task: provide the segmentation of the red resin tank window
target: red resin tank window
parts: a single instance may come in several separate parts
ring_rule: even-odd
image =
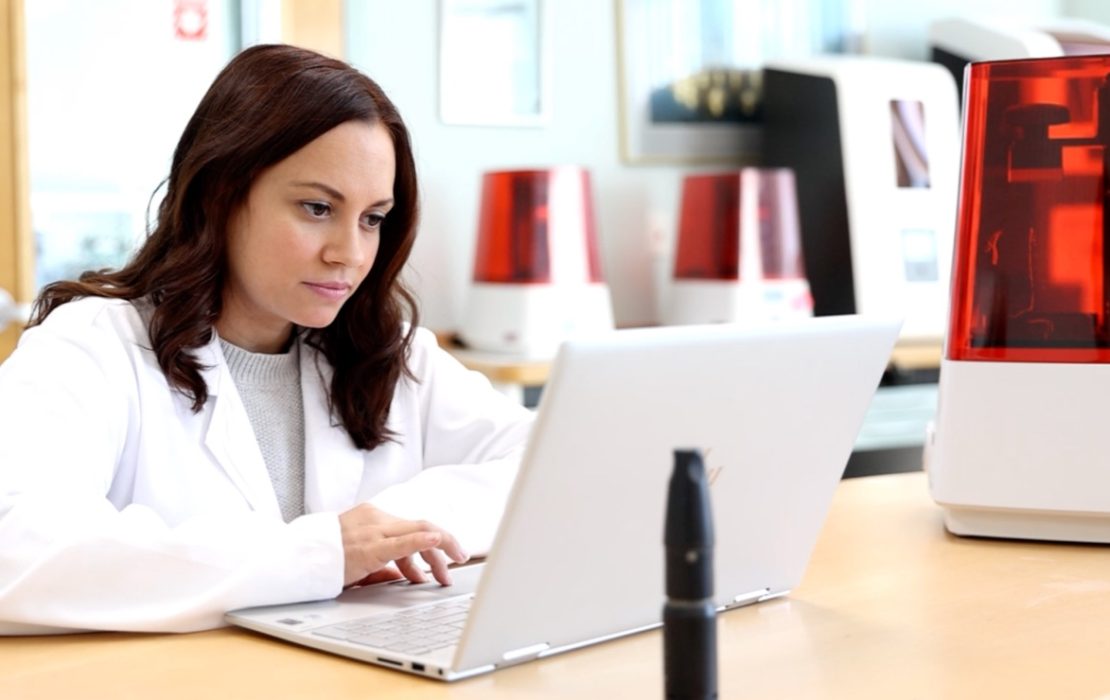
[[[596,239],[593,208],[588,172],[570,167],[541,170],[501,171],[488,173],[484,175],[474,267],[474,281],[495,283],[547,284],[555,282],[602,282],[602,277]]]
[[[1110,226],[1103,213],[1110,195],[1107,179],[1110,160],[1110,55],[977,63],[968,67],[962,182],[955,245],[952,306],[947,352],[949,359],[1042,362],[1110,362],[1109,291],[1105,283]]]
[[[758,255],[760,278],[766,280],[802,279],[805,275],[798,222],[795,184],[792,171],[782,168],[746,168],[739,171],[711,174],[690,175],[684,178],[673,276],[677,279],[736,281],[741,278],[741,255]],[[744,227],[755,232],[754,250],[741,251]]]
[[[740,179],[739,172],[708,175],[694,175],[684,178],[675,264],[675,277],[681,279],[702,279],[737,280],[739,273],[739,200]]]

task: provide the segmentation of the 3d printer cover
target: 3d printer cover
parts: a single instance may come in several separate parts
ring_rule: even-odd
[[[588,170],[564,165],[557,168],[487,172],[484,176],[473,272],[474,282],[516,284],[599,283],[603,281],[597,246],[593,205]]]
[[[1110,56],[1077,56],[974,63],[967,67],[962,175],[956,235],[950,325],[946,354],[949,359],[1028,362],[1109,362],[1110,356],[1110,287],[1107,283],[1107,257],[1110,253],[1110,220],[1105,216],[1110,195],[1110,88]]]

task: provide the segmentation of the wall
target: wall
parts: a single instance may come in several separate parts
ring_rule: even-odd
[[[347,47],[350,60],[378,81],[395,102],[412,130],[424,194],[423,224],[414,257],[412,279],[424,303],[424,324],[436,328],[454,328],[461,315],[471,265],[481,174],[484,170],[577,163],[591,168],[604,268],[613,292],[615,317],[623,324],[651,323],[656,316],[651,271],[649,211],[657,210],[670,217],[680,172],[672,168],[625,168],[619,162],[614,4],[595,0],[559,0],[550,13],[554,63],[551,77],[554,112],[550,125],[542,128],[503,128],[448,126],[439,122],[437,111],[437,3],[429,1],[398,3],[391,0],[352,0],[347,5]]]
[[[1062,10],[1065,15],[1079,17],[1110,25],[1110,4],[1103,0],[1063,0]]]
[[[26,56],[30,210],[33,230],[35,288],[60,278],[74,278],[84,270],[121,266],[146,234],[150,198],[169,171],[174,148],[188,120],[213,79],[238,48],[238,11],[233,0],[207,3],[205,34],[195,39],[180,37],[174,31],[172,1],[135,3],[131,0],[104,0],[94,3],[78,3],[71,0],[27,1],[26,6]],[[119,18],[126,15],[128,31],[119,31]]]
[[[550,32],[554,47],[553,90],[554,117],[545,128],[488,128],[443,125],[437,117],[437,3],[430,0],[403,3],[392,0],[347,0],[347,42],[348,58],[380,83],[397,104],[412,130],[423,187],[424,217],[410,277],[423,301],[424,325],[442,330],[456,327],[462,313],[471,263],[481,172],[491,169],[570,163],[588,166],[592,170],[604,267],[613,292],[614,314],[620,326],[655,323],[677,211],[677,201],[682,175],[699,168],[622,165],[619,156],[615,0],[550,0]],[[889,3],[884,0],[857,0],[864,3],[867,23],[866,45],[873,54],[923,60],[928,54],[926,34],[930,20],[968,14],[993,14],[1034,19],[1058,15],[1062,8],[1058,0],[934,0],[925,4]]]
[[[866,48],[871,54],[916,60],[927,60],[929,56],[928,27],[933,20],[954,17],[999,17],[1010,23],[1031,22],[1060,15],[1065,9],[1063,0],[933,0],[915,3],[880,0],[862,0],[865,5],[867,32]]]

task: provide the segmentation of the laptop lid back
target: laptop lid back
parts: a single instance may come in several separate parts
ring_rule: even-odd
[[[660,624],[664,595],[663,529],[666,494],[675,448],[700,448],[710,473],[715,535],[715,597],[719,606],[748,603],[788,591],[799,582],[900,328],[898,322],[846,316],[780,322],[756,329],[724,325],[632,329],[565,343],[556,358],[523,463],[487,565],[454,666],[457,670],[521,660]]]

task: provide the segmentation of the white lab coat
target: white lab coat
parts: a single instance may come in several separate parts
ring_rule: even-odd
[[[373,450],[359,450],[329,415],[326,394],[331,369],[313,350],[301,344],[301,368],[305,423],[305,515],[287,524],[282,519],[264,460],[216,339],[198,352],[211,397],[200,413],[192,413],[188,397],[170,389],[152,351],[143,319],[130,302],[90,298],[61,305],[41,325],[24,333],[16,351],[0,368],[0,634],[43,633],[77,630],[193,631],[222,625],[222,612],[240,607],[334,597],[342,590],[344,564],[337,514],[365,500],[401,518],[430,520],[455,535],[469,554],[483,553],[492,541],[531,423],[531,413],[493,390],[482,375],[467,370],[439,347],[429,331],[418,330],[409,361],[418,382],[401,380],[393,398],[388,424],[399,437]]]

